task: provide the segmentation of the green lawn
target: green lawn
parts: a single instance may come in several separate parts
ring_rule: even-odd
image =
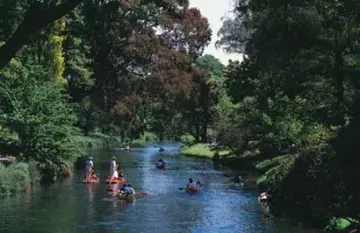
[[[220,150],[213,149],[207,144],[202,143],[198,143],[189,147],[183,147],[180,152],[182,155],[189,156],[200,157],[212,159],[215,156],[216,152],[221,156],[229,155],[231,152],[232,151],[222,149]]]

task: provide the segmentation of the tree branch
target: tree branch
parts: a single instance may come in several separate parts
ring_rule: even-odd
[[[2,47],[0,47],[0,69],[6,66],[10,61],[22,47],[24,45],[29,42],[32,35],[49,24],[61,18],[70,12],[84,0],[68,0],[58,5],[50,7],[51,8],[46,7],[45,3],[35,2],[31,5],[24,18],[21,23],[16,30],[12,35]]]

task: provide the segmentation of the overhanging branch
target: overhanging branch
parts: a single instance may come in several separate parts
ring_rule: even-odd
[[[35,2],[31,5],[24,18],[16,30],[12,35],[2,47],[0,47],[0,69],[7,65],[10,61],[22,47],[24,44],[28,43],[32,35],[49,24],[61,18],[70,12],[84,0],[69,0],[52,7],[47,7],[45,3]]]

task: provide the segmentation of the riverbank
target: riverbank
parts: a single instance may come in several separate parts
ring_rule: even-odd
[[[40,174],[36,168],[35,164],[31,163],[26,163],[21,162],[17,163],[13,163],[7,166],[0,164],[0,196],[8,196],[15,195],[20,193],[27,192],[31,189],[31,186],[39,183],[41,178]]]
[[[218,149],[208,144],[195,144],[191,146],[183,146],[180,151],[181,155],[201,158],[210,159],[216,163],[226,166],[235,171],[243,170],[254,172],[257,174],[255,180],[255,185],[260,192],[268,190],[268,182],[272,179],[273,173],[281,172],[285,163],[292,164],[297,157],[297,156],[290,154],[276,157],[272,159],[268,159],[260,158],[258,153],[254,152],[246,152],[239,156],[234,155],[230,150]],[[357,220],[349,218],[343,218],[339,217],[330,219],[327,226],[323,225],[325,232],[348,233],[350,229],[354,229],[354,225],[359,224]],[[294,219],[297,221],[302,221],[298,219]]]
[[[213,160],[215,167],[220,166],[224,166],[229,168],[236,174],[228,175],[230,174],[225,175],[230,178],[231,177],[236,177],[240,174],[243,178],[244,183],[248,189],[257,190],[258,188],[257,182],[259,175],[256,169],[254,159],[255,157],[250,155],[249,153],[244,153],[244,155],[240,156],[235,155],[231,150],[226,149],[213,146],[209,144],[202,143],[198,143],[190,146],[181,146],[180,150],[180,154],[187,157],[193,157],[206,159]]]
[[[103,148],[113,148],[124,147],[129,144],[131,148],[132,147],[145,147],[147,144],[152,143],[157,141],[157,137],[151,133],[147,133],[143,134],[140,138],[131,140],[131,142],[129,143],[123,140],[122,140],[120,136],[117,136],[100,133],[88,133],[90,134],[86,136],[84,135],[80,135],[76,136],[76,140],[81,146],[94,148],[98,149]]]
[[[258,159],[256,154],[247,152],[243,153],[243,155],[239,156],[235,155],[231,150],[219,147],[212,146],[209,144],[202,143],[198,143],[190,146],[185,146],[183,145],[180,149],[180,154],[184,156],[191,157],[195,157],[213,160],[213,161],[217,163],[228,167],[234,170],[244,170],[253,172],[256,171],[256,162]]]

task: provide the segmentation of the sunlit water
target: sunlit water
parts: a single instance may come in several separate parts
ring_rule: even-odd
[[[49,187],[41,187],[29,194],[18,197],[0,199],[0,232],[29,233],[128,233],[132,232],[181,233],[191,232],[208,233],[226,232],[239,233],[311,233],[316,231],[307,230],[283,220],[268,217],[261,211],[256,199],[257,193],[253,191],[236,190],[223,182],[227,179],[223,176],[224,171],[214,170],[211,163],[203,160],[181,157],[176,146],[166,145],[168,151],[162,154],[168,164],[167,169],[163,171],[156,170],[154,165],[156,160],[160,155],[157,148],[152,146],[144,149],[136,149],[131,152],[113,151],[108,152],[92,151],[96,168],[102,179],[99,184],[87,185],[79,182],[82,175],[81,171],[77,172],[73,178]],[[126,203],[108,195],[104,181],[108,173],[109,161],[114,155],[124,168],[126,177],[135,189],[146,192],[150,195],[143,198],[138,198],[134,203]],[[189,177],[202,181],[204,186],[199,194],[190,195],[179,189],[185,186]]]

